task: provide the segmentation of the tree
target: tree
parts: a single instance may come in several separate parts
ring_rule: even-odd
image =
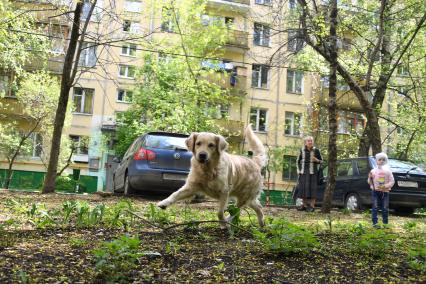
[[[57,174],[58,158],[61,145],[61,137],[65,119],[65,115],[68,104],[69,92],[73,84],[78,69],[77,68],[81,52],[81,48],[76,48],[80,40],[80,47],[84,39],[85,33],[92,13],[96,4],[96,0],[94,0],[94,3],[91,7],[82,32],[80,32],[80,24],[83,5],[83,1],[77,3],[74,12],[71,34],[68,47],[65,58],[61,81],[61,86],[59,99],[56,111],[54,128],[52,136],[52,142],[49,162],[43,188],[43,193],[49,193],[54,191],[55,187],[55,182]]]
[[[128,23],[120,19],[116,11],[117,7],[114,3],[110,2],[103,8],[102,1],[92,0],[90,1],[76,1],[75,6],[67,7],[63,7],[60,3],[50,9],[56,12],[48,18],[62,17],[66,16],[71,26],[70,36],[67,40],[67,45],[61,78],[61,90],[55,117],[55,122],[51,140],[51,149],[48,166],[43,188],[43,193],[52,193],[55,189],[55,180],[57,175],[59,154],[61,146],[61,137],[64,126],[65,114],[68,105],[69,93],[71,89],[78,81],[85,74],[97,73],[97,75],[113,80],[107,70],[107,65],[115,65],[118,63],[106,56],[106,59],[101,59],[101,54],[96,54],[95,62],[90,62],[89,67],[81,63],[80,56],[85,53],[91,52],[97,47],[101,47],[104,53],[109,53],[108,48],[118,43],[141,40],[151,33],[140,34],[131,30],[122,34],[124,27],[129,28]],[[100,67],[95,70],[91,68],[96,66]]]
[[[328,213],[330,212],[333,195],[335,189],[336,181],[337,143],[336,145],[337,137],[337,123],[336,119],[337,115],[337,104],[336,100],[337,82],[337,62],[338,58],[337,41],[337,19],[338,13],[337,4],[337,0],[331,0],[330,11],[329,33],[330,53],[330,58],[329,95],[328,109],[329,121],[329,131],[330,133],[328,147],[328,180],[323,200],[322,211],[324,213]]]
[[[16,160],[20,156],[28,156],[35,155],[40,156],[42,153],[42,141],[43,137],[49,137],[54,120],[53,111],[56,107],[59,91],[59,86],[56,78],[51,77],[47,72],[38,72],[36,73],[27,73],[22,76],[16,95],[16,101],[8,105],[5,105],[9,112],[2,115],[3,122],[0,131],[1,138],[0,145],[0,152],[8,160],[8,168],[3,188],[9,188],[12,177],[13,166]]]
[[[13,79],[20,76],[20,75],[24,70],[24,66],[34,60],[42,60],[47,58],[47,53],[49,44],[45,37],[44,37],[39,34],[40,30],[36,25],[34,18],[23,10],[13,6],[11,2],[12,1],[4,0],[0,2],[0,15],[1,19],[0,24],[0,70],[3,75],[14,75],[9,78],[9,87],[13,86],[15,82]],[[1,96],[4,96],[4,88],[1,88],[2,93]],[[23,33],[16,33],[17,30],[21,31]]]
[[[167,1],[155,6],[155,11],[162,11],[162,30],[173,32],[171,37],[154,39],[148,43],[148,48],[156,48],[159,54],[147,54],[144,58],[144,65],[139,71],[139,77],[130,108],[124,115],[117,130],[117,137],[116,154],[122,155],[135,138],[146,131],[155,130],[172,131],[186,133],[193,131],[209,131],[220,132],[221,130],[213,121],[218,118],[218,106],[229,104],[230,98],[228,92],[215,83],[216,79],[227,76],[226,71],[222,69],[219,60],[207,60],[203,58],[220,58],[221,53],[220,49],[227,39],[227,30],[224,24],[218,20],[212,19],[207,21],[200,16],[205,14],[205,1],[186,1]]]
[[[367,125],[360,141],[359,154],[363,156],[368,155],[370,144],[374,153],[380,152],[382,148],[379,120],[379,116],[389,83],[396,70],[404,64],[403,59],[409,48],[417,38],[420,31],[425,27],[426,12],[422,1],[393,1],[383,0],[379,2],[370,1],[364,2],[366,7],[357,7],[345,2],[339,8],[340,15],[339,19],[340,27],[338,35],[342,42],[346,34],[351,36],[351,48],[350,52],[341,53],[337,62],[337,70],[357,98],[367,117]],[[324,22],[323,7],[314,1],[308,3],[304,0],[298,0],[300,7],[300,17],[301,33],[303,40],[327,61],[332,62],[329,42],[324,35]]]

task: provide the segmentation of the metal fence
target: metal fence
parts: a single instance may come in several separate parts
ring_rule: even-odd
[[[44,180],[45,172],[26,171],[14,170],[12,175],[12,179],[9,188],[11,189],[34,190],[38,190],[42,188]],[[97,182],[98,178],[95,176],[85,176],[81,175],[78,182],[82,188],[79,192],[85,192],[92,193],[97,191]],[[0,169],[0,187],[3,187],[6,179],[7,171],[4,169]],[[72,178],[72,175],[69,176]]]

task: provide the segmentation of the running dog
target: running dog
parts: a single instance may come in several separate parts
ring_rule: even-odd
[[[229,145],[222,136],[211,133],[204,132],[198,133],[192,133],[186,141],[187,148],[193,153],[190,171],[185,184],[177,191],[157,204],[160,208],[164,209],[168,206],[178,201],[190,198],[198,192],[203,193],[219,201],[218,217],[222,227],[226,227],[225,223],[224,212],[227,207],[230,198],[236,199],[236,206],[240,208],[247,206],[251,208],[256,212],[258,221],[260,226],[264,226],[264,217],[259,199],[262,189],[262,182],[261,169],[266,163],[266,150],[262,143],[254,133],[250,125],[246,128],[245,135],[249,146],[253,153],[252,159],[245,157],[230,154],[225,151]]]

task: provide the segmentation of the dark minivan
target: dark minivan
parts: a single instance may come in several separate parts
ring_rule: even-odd
[[[371,191],[367,182],[368,174],[372,168],[376,166],[374,157],[362,157],[356,158],[338,160],[337,165],[336,187],[334,192],[332,204],[338,207],[343,207],[352,210],[362,210],[371,207]],[[426,207],[426,172],[410,162],[393,159],[389,159],[389,165],[395,179],[395,184],[390,193],[390,199],[389,206],[397,212],[404,213],[413,213],[416,208]],[[322,204],[327,178],[328,170],[326,165],[324,168],[324,183],[318,186],[317,201],[318,206]],[[295,203],[301,203],[297,199]]]
[[[185,142],[189,135],[183,134],[160,132],[150,132],[139,137],[134,141],[120,161],[119,165],[115,171],[113,177],[113,184],[114,192],[123,192],[127,195],[139,190],[152,191],[166,191],[171,192],[176,190],[183,185],[189,172],[192,153],[188,151]]]

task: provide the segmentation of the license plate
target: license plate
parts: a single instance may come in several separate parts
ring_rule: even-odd
[[[163,179],[166,180],[172,180],[185,181],[187,177],[186,175],[174,174],[163,174]]]
[[[397,181],[398,185],[398,186],[403,187],[411,187],[418,188],[418,184],[417,182],[409,181]]]

